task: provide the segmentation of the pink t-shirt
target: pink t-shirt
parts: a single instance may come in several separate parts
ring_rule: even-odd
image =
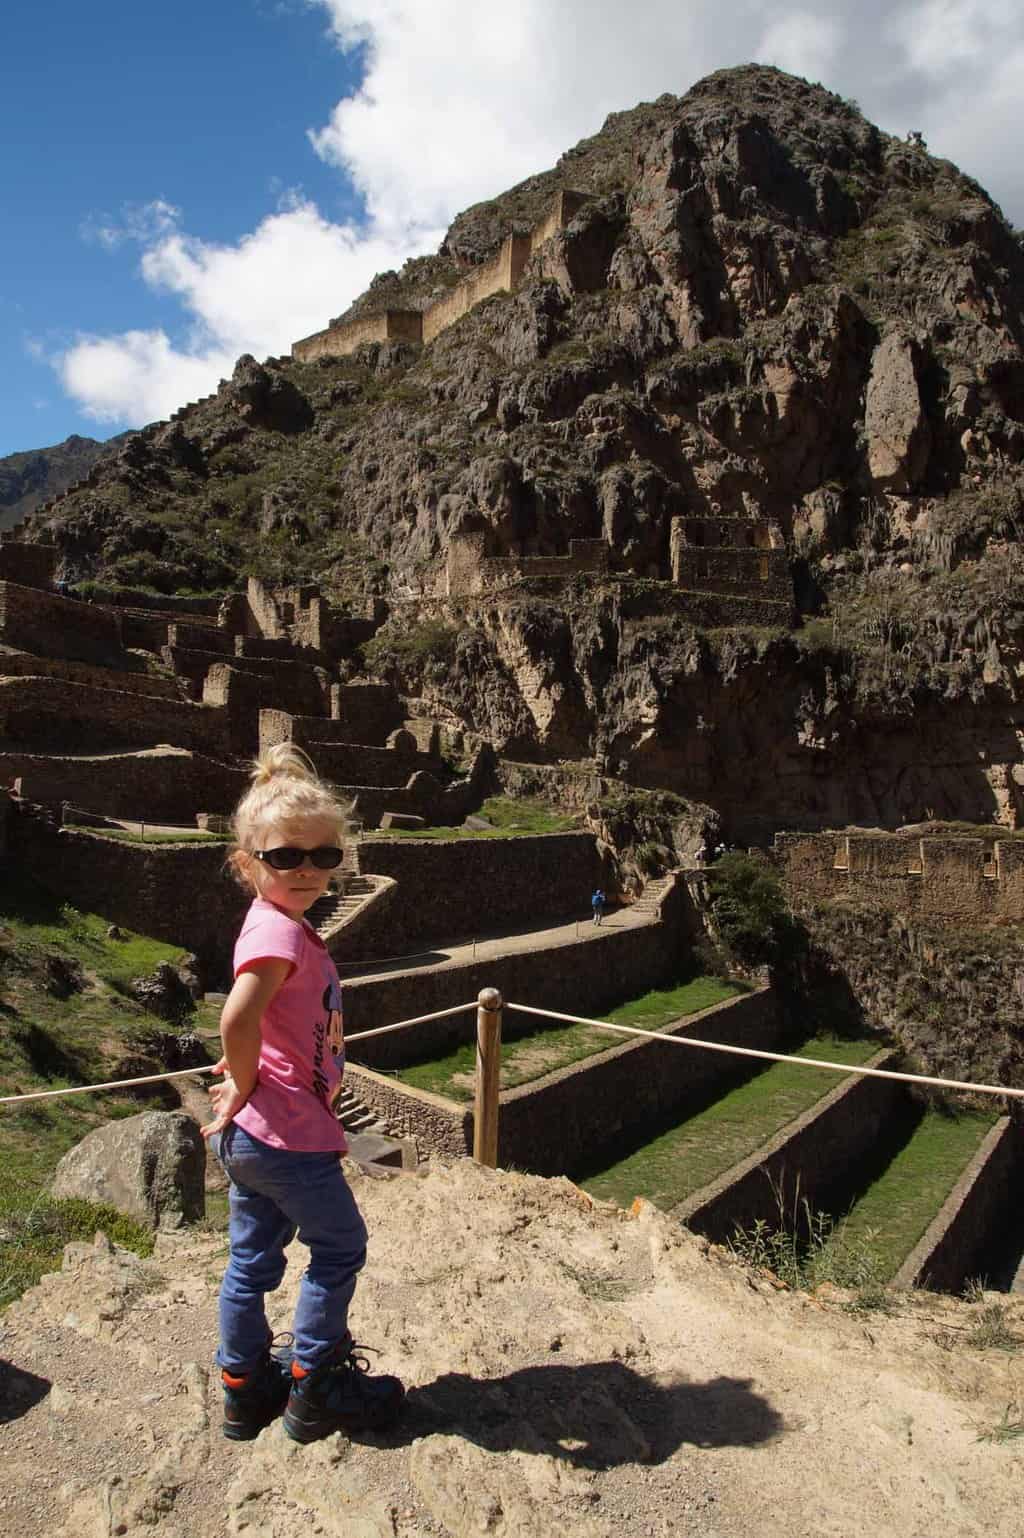
[[[341,1039],[341,992],[337,971],[322,941],[308,923],[291,919],[271,903],[257,897],[250,906],[234,951],[234,974],[236,978],[259,959],[278,958],[291,962],[294,968],[265,1011],[262,1021],[257,1086],[233,1120],[254,1138],[278,1148],[305,1152],[347,1150],[344,1130],[331,1108],[331,1094],[340,1082],[343,1047],[336,1061],[329,1044],[332,1032]]]

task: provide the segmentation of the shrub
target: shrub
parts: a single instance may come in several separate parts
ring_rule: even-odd
[[[730,853],[723,856],[708,872],[713,912],[722,946],[738,961],[748,966],[779,966],[795,958],[801,948],[802,931],[788,910],[780,883],[774,871],[760,860],[743,853]]]
[[[387,626],[376,634],[363,648],[364,659],[370,669],[378,672],[386,669],[389,664],[404,666],[447,662],[454,653],[458,631],[440,619],[426,619],[416,624],[399,627]]]
[[[55,1199],[43,1191],[32,1197],[23,1186],[9,1187],[0,1201],[0,1308],[11,1302],[47,1272],[59,1267],[63,1246],[70,1241],[91,1241],[98,1230],[102,1230],[114,1243],[145,1257],[153,1253],[154,1236],[148,1228],[105,1204],[96,1204],[77,1198]]]

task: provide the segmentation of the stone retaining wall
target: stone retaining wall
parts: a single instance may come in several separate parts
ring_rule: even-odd
[[[200,958],[208,988],[229,983],[231,950],[250,900],[225,871],[225,847],[220,844],[145,845],[122,842],[70,828],[58,828],[52,816],[40,814],[40,809],[14,803],[9,825],[9,853],[14,860],[21,860],[39,882],[61,900],[85,911],[97,912],[114,923],[194,952]]]
[[[368,954],[400,954],[427,942],[488,933],[506,926],[536,927],[574,915],[589,916],[589,896],[605,875],[594,834],[573,832],[520,838],[443,841],[375,838],[362,840],[357,849],[359,871],[391,877],[399,883],[399,898],[387,920],[387,931],[379,938],[389,949],[369,950]]]
[[[759,1219],[774,1228],[779,1226],[779,1197],[780,1192],[786,1214],[807,1200],[813,1209],[832,1210],[842,1207],[857,1170],[874,1148],[908,1091],[901,1082],[858,1077],[847,1080],[837,1077],[836,1087],[776,1134],[762,1148],[671,1210],[689,1227],[722,1244],[729,1240],[737,1228],[751,1229]],[[864,1067],[895,1067],[900,1054],[887,1049],[875,1054]]]
[[[107,688],[85,687],[63,679],[34,677],[0,678],[0,735],[10,744],[33,750],[65,751],[74,733],[75,746],[84,752],[155,746],[163,742],[217,756],[230,757],[231,750],[226,712],[209,707]]]
[[[71,683],[178,701],[183,696],[177,679],[143,671],[131,672],[111,667],[96,666],[63,658],[48,658],[21,652],[3,654],[0,658],[0,677],[41,677],[61,679]]]
[[[57,555],[56,547],[51,544],[37,543],[32,544],[20,542],[9,533],[2,533],[0,537],[0,580],[12,582],[25,587],[52,591]]]
[[[1005,1116],[994,1125],[936,1217],[893,1280],[897,1287],[923,1287],[935,1291],[959,1293],[969,1279],[985,1275],[987,1259],[993,1248],[993,1235],[1003,1232],[1010,1224],[1017,1226],[1021,1172],[1024,1167],[1024,1129]]]
[[[614,1155],[621,1143],[687,1106],[705,1103],[749,1071],[740,1059],[696,1049],[688,1050],[643,1040],[624,1040],[581,1062],[501,1094],[499,1114],[499,1164],[545,1175],[572,1174],[591,1158]],[[363,1057],[377,1042],[351,1044],[360,1097],[394,1126],[435,1151],[454,1157],[472,1150],[473,1110],[364,1070]],[[773,990],[763,989],[693,1015],[665,1034],[679,1037],[687,1035],[770,1050],[777,1040],[777,1014]],[[572,969],[577,974],[574,1000],[558,997],[556,969],[552,966],[532,998],[502,990],[504,997],[573,1013],[599,1013],[603,1005],[582,1003],[580,985],[594,966],[594,955],[607,945],[604,937],[586,952],[581,941]],[[425,1032],[445,1028],[432,1052],[475,1037],[476,1005],[466,1015],[377,1039],[380,1044],[404,1041],[406,1056],[415,1044],[425,1054]],[[636,992],[656,982],[634,978],[625,984]],[[497,970],[488,966],[484,986],[499,986]],[[346,1030],[353,1032],[349,1011],[350,992],[346,991]],[[604,952],[605,988],[610,980],[606,965],[612,951]]]
[[[499,1163],[544,1175],[572,1174],[594,1159],[615,1157],[623,1146],[664,1123],[672,1115],[703,1105],[750,1072],[747,1060],[695,1048],[689,1050],[644,1040],[626,1041],[605,1052],[526,1085],[501,1093],[499,1119]],[[663,1034],[674,1037],[688,1036],[771,1051],[778,1039],[777,1007],[772,989],[763,989],[704,1010]]]
[[[0,779],[8,783],[19,777],[23,799],[58,808],[63,801],[109,817],[193,825],[197,809],[217,813],[231,812],[249,782],[246,774],[207,757],[170,747],[132,753],[71,757],[17,753],[0,753]]]
[[[690,953],[685,933],[687,895],[682,885],[670,892],[661,908],[662,921],[620,930],[581,924],[579,938],[532,951],[512,952],[490,959],[447,964],[372,978],[351,978],[341,957],[338,962],[344,988],[346,1030],[351,1033],[473,1002],[483,987],[497,987],[506,999],[582,1015],[598,1015],[622,1001],[677,978],[687,965]],[[421,1056],[435,1056],[472,1037],[476,1027],[469,1013],[354,1045],[353,1060],[378,1069],[394,1068]],[[387,906],[394,910],[396,897]]]
[[[256,683],[257,692],[254,697],[253,734],[258,733],[257,710],[262,707],[299,709],[304,715],[327,714],[329,707],[329,686],[326,672],[307,663],[282,659],[250,657],[231,655],[229,662],[218,654],[202,650],[177,648],[169,645],[162,648],[162,657],[178,676],[188,679],[195,697],[201,697],[208,703],[228,703],[216,698],[217,686],[206,689],[207,677],[217,669],[250,676]]]
[[[44,656],[65,658],[102,666],[124,666],[122,626],[119,618],[105,609],[34,588],[0,581],[0,642]]]
[[[860,891],[900,913],[967,924],[993,918],[1024,922],[1024,839],[887,834],[824,832],[813,834],[776,834],[774,849],[789,894],[795,901],[821,899]]]
[[[354,1063],[348,1063],[345,1072],[346,1083],[365,1105],[373,1109],[395,1134],[416,1138],[422,1146],[444,1157],[455,1159],[471,1154],[473,1139],[473,1113],[471,1107],[460,1107],[441,1097],[410,1086],[400,1086],[393,1080]]]

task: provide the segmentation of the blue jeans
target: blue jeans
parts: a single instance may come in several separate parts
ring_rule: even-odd
[[[294,1358],[306,1369],[323,1363],[347,1334],[347,1316],[358,1273],[366,1259],[366,1228],[334,1152],[296,1152],[272,1147],[248,1135],[241,1127],[231,1123],[219,1137],[217,1151],[230,1180],[230,1257],[219,1295],[220,1343],[217,1356],[218,1365],[240,1375],[252,1370],[264,1356],[271,1335],[264,1307],[264,1295],[280,1286],[286,1268],[285,1247],[297,1235],[310,1249],[310,1258],[301,1282],[294,1320]]]

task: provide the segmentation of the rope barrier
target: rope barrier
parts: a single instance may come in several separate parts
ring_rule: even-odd
[[[775,1062],[793,1063],[799,1066],[822,1068],[842,1073],[900,1081],[975,1093],[1024,1098],[1024,1089],[1016,1089],[864,1067],[741,1047],[689,1037],[671,1036],[655,1032],[523,1005],[507,1001],[504,1008],[518,1010],[526,1014],[586,1025],[607,1031],[625,1034],[672,1045],[686,1046]]]
[[[846,1075],[878,1078],[963,1092],[1024,1099],[1024,1088],[1014,1088],[866,1067],[743,1047],[691,1037],[669,1035],[507,1001],[503,1007],[533,1016],[583,1025],[604,1031],[672,1045],[694,1048],[771,1062],[791,1063],[802,1067],[823,1069]],[[130,1079],[0,1097],[0,1105],[117,1089],[213,1072],[213,1064]],[[346,1048],[356,1042],[389,1034],[435,1020],[449,1018],[476,1008],[476,1001],[467,1003],[358,1033],[345,1038]]]
[[[123,1088],[140,1084],[153,1083],[180,1077],[213,1072],[213,1065],[209,1065],[136,1078],[60,1089],[34,1092],[12,1096],[0,1097],[0,1105],[27,1101]]]
[[[209,1074],[214,1071],[213,1064],[192,1068],[122,1080],[0,1097],[0,1105],[11,1104],[34,1100],[132,1087],[136,1085],[159,1082],[194,1075]],[[353,1042],[391,1033],[433,1020],[446,1018],[477,1008],[474,1001],[445,1010],[405,1020],[390,1025],[358,1033],[345,1039],[346,1048]]]
[[[433,1020],[447,1018],[477,1008],[477,1001],[468,1003],[445,1010],[395,1023],[386,1027],[375,1028],[345,1037],[346,1050],[354,1042],[383,1035]]]

